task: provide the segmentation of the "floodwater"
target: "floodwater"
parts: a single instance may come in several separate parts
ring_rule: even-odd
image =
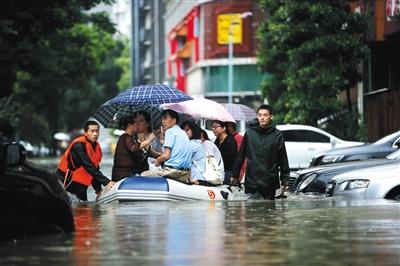
[[[290,196],[286,199],[281,199],[274,201],[218,202],[144,202],[97,204],[93,202],[82,204],[74,204],[76,233],[67,235],[55,235],[14,240],[0,241],[0,265],[187,265],[400,265],[400,203],[385,200],[373,201],[344,201],[331,198]]]

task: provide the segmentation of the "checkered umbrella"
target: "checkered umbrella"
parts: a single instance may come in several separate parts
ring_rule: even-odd
[[[221,104],[225,107],[225,108],[232,116],[235,120],[241,120],[250,121],[256,117],[256,114],[254,110],[247,106],[242,104],[238,104],[230,103],[232,104],[226,103]]]
[[[122,116],[131,115],[139,110],[143,110],[149,113],[152,119],[152,128],[158,128],[160,125],[160,119],[161,109],[159,108],[160,104],[167,103],[173,103],[189,100],[193,99],[181,91],[168,85],[154,84],[142,85],[130,88],[122,92],[101,106],[94,116],[96,119],[106,127],[111,128],[118,128],[119,120]]]
[[[155,84],[150,85],[142,85],[133,87],[122,92],[112,99],[111,98],[111,103],[116,104],[141,105],[159,105],[165,103],[174,103],[193,99],[181,91],[175,88],[171,87],[167,85]]]
[[[162,109],[157,106],[147,105],[135,105],[135,106],[127,104],[119,104],[119,105],[111,103],[111,101],[107,101],[107,102],[100,106],[100,107],[97,111],[93,116],[96,119],[106,128],[112,128],[119,129],[119,122],[122,117],[132,115],[141,110],[146,112],[150,114],[151,120],[151,128],[159,128],[161,125],[161,115]]]

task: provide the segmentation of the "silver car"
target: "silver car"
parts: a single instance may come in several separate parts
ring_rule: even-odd
[[[400,164],[397,160],[393,162],[395,163],[386,165],[370,167],[340,174],[332,178],[332,181],[328,183],[326,190],[326,196],[339,196],[345,199],[388,199],[400,201]]]

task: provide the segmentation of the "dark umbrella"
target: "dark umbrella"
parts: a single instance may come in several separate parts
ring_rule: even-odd
[[[156,128],[160,127],[161,123],[161,115],[162,109],[156,106],[148,105],[136,105],[136,106],[125,104],[119,104],[121,105],[114,104],[108,101],[101,106],[93,116],[96,119],[106,128],[112,128],[119,129],[119,122],[122,117],[134,115],[137,111],[144,111],[150,114],[151,118],[151,127]]]
[[[158,105],[165,103],[174,103],[193,99],[181,91],[175,88],[166,85],[156,84],[151,85],[142,85],[133,87],[122,92],[112,99],[110,101],[115,104],[141,105]]]
[[[118,128],[119,119],[123,116],[127,115],[131,115],[140,110],[148,112],[152,119],[152,128],[158,128],[160,124],[160,115],[161,111],[159,105],[165,103],[171,103],[191,100],[192,98],[181,91],[167,85],[153,84],[151,85],[142,85],[133,87],[122,92],[102,105],[94,115],[95,118],[106,127],[113,128]]]

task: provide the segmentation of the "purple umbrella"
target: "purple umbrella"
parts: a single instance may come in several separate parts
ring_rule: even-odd
[[[249,107],[245,105],[241,104],[237,104],[231,103],[232,104],[226,103],[221,104],[225,107],[225,108],[232,116],[235,120],[239,120],[250,121],[255,118],[256,118],[256,112]]]

